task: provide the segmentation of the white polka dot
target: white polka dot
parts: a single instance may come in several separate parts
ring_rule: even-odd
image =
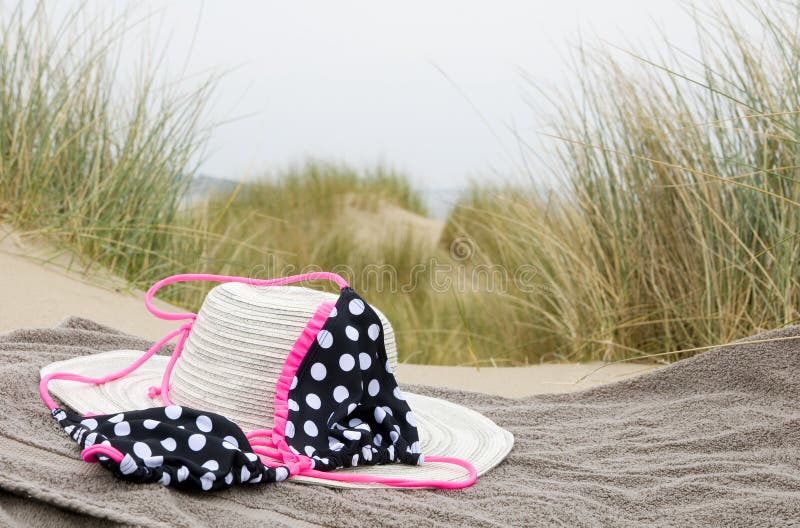
[[[313,393],[309,393],[306,397],[306,402],[308,406],[315,410],[320,408],[321,404],[321,400],[317,395]]]
[[[376,434],[373,439],[373,443],[377,446],[381,446],[382,442],[383,439],[381,434]]]
[[[408,424],[412,426],[416,426],[417,425],[415,417],[412,411],[408,411],[405,416],[405,418]]]
[[[369,382],[368,388],[368,392],[370,396],[374,396],[377,395],[380,389],[380,385],[377,379],[374,379]]]
[[[370,355],[362,351],[359,355],[359,362],[361,370],[367,370],[371,365],[372,360],[371,359]]]
[[[174,438],[168,437],[160,442],[163,448],[170,452],[175,450],[177,446],[177,444]]]
[[[383,410],[388,414],[393,416],[393,412],[391,408],[387,406],[382,406]]]
[[[320,347],[324,349],[327,349],[331,347],[333,343],[333,338],[331,333],[327,330],[322,329],[317,335],[317,341]]]
[[[375,341],[378,339],[380,332],[380,328],[378,324],[373,324],[368,327],[368,336],[369,336],[371,340]]]
[[[394,445],[390,445],[387,450],[387,453],[390,460],[394,460],[395,456],[394,447]]]
[[[233,479],[233,477],[232,472],[230,472],[225,476],[224,481],[227,485],[230,485],[232,483]]]
[[[329,436],[328,438],[329,446],[330,449],[335,451],[343,448],[344,446],[337,438]]]
[[[334,306],[329,315],[330,318],[336,317],[338,315],[338,311],[336,307]]]
[[[376,407],[374,411],[374,415],[375,419],[379,424],[383,422],[384,418],[386,417],[386,413],[383,408],[380,407]]]
[[[349,303],[348,308],[351,314],[356,315],[360,315],[364,310],[365,306],[363,300],[359,299],[352,299]]]
[[[361,419],[357,418],[353,418],[349,420],[348,425],[351,427],[355,427],[363,423],[363,422]]]
[[[352,456],[351,465],[353,467],[358,465],[359,461],[359,456],[360,455],[356,454]]]
[[[120,413],[108,419],[107,421],[111,423],[117,423],[121,422],[124,418],[124,413]]]
[[[412,443],[411,448],[411,452],[416,454],[421,452],[420,450],[420,446],[419,441],[416,441]]]
[[[389,360],[387,360],[385,366],[385,368],[386,372],[391,374],[392,372],[391,365]]]
[[[306,455],[310,457],[314,455],[315,450],[313,446],[307,445],[306,447],[305,445],[304,451],[306,454]]]
[[[148,419],[143,421],[143,425],[146,429],[150,429],[151,430],[158,426],[160,422],[156,420]]]
[[[200,477],[201,486],[204,491],[211,489],[216,478],[215,473],[208,472]]]
[[[399,388],[400,387],[395,387],[393,391],[393,393],[394,397],[400,400],[405,400],[405,398],[403,394],[401,392]]]
[[[240,477],[240,482],[246,482],[250,477],[250,472],[246,466],[243,466],[241,469]]]
[[[97,426],[98,424],[96,420],[92,418],[88,418],[81,421],[81,424],[90,430],[94,430]]]
[[[163,456],[150,456],[143,460],[144,464],[148,467],[158,467],[163,465]]]
[[[298,411],[299,409],[299,405],[292,399],[288,399],[287,402],[288,408],[293,411]]]
[[[258,456],[254,453],[250,452],[246,453],[245,452],[245,456],[252,462],[256,462],[258,460]]]
[[[339,362],[340,368],[344,371],[348,371],[352,370],[355,364],[355,358],[350,354],[344,354],[339,358]]]
[[[333,393],[333,397],[337,403],[341,403],[349,397],[349,392],[345,386],[339,385],[334,389]]]
[[[297,385],[298,381],[298,377],[294,376],[291,383],[290,389],[294,389]]]
[[[275,479],[279,482],[285,480],[288,478],[289,474],[288,470],[284,467],[279,467],[275,469],[276,475]]]
[[[170,474],[166,472],[163,472],[162,475],[161,480],[160,478],[159,483],[163,486],[169,486],[171,479]]]
[[[121,462],[120,460],[119,468],[122,474],[130,474],[136,471],[138,466],[130,455],[131,454],[126,454]]]
[[[203,432],[208,432],[212,430],[212,421],[208,416],[204,415],[197,416],[196,423],[197,429]]]
[[[342,433],[344,437],[350,440],[357,440],[361,438],[361,432],[359,431],[350,430],[346,430]]]
[[[182,409],[180,406],[173,405],[165,407],[164,411],[167,418],[174,420],[178,419],[182,413]]]
[[[313,437],[317,436],[318,432],[318,430],[316,426],[311,420],[307,420],[304,424],[304,430],[307,435]]]
[[[295,433],[295,427],[293,422],[288,421],[286,424],[285,429],[285,437],[289,438],[293,438]]]
[[[349,325],[345,327],[345,332],[348,338],[353,341],[357,341],[359,336],[359,334],[358,330],[354,327],[350,325]]]
[[[398,440],[399,436],[399,435],[396,430],[395,432],[394,429],[392,432],[391,430],[389,435],[392,443],[394,443]]]
[[[217,471],[219,468],[219,463],[215,460],[211,459],[213,460],[209,460],[202,464],[202,468],[203,467],[211,471]]]
[[[84,447],[91,447],[96,441],[96,439],[98,435],[97,433],[90,433],[86,438],[84,443]]]
[[[189,475],[189,471],[187,467],[185,466],[181,466],[177,472],[177,478],[178,482],[182,482],[186,480],[187,479]]]
[[[348,405],[347,415],[354,413],[352,412],[357,408],[357,404],[356,403],[352,403]]]
[[[117,423],[114,428],[114,433],[118,436],[127,436],[130,432],[130,426],[128,422],[124,422]]]
[[[291,451],[295,454],[298,455],[300,454],[298,450],[293,446],[289,446]]]
[[[223,446],[227,449],[238,449],[239,446],[236,438],[232,436],[228,435],[223,438]]]
[[[371,461],[372,459],[372,451],[371,447],[367,445],[368,446],[363,446],[362,451],[361,453],[363,458],[367,461]]]
[[[370,425],[366,423],[362,423],[360,424],[355,426],[356,429],[359,429],[366,432],[370,432],[371,430]]]
[[[139,458],[144,459],[151,456],[152,452],[150,448],[146,443],[142,442],[135,442],[133,446],[133,451]]]
[[[191,450],[195,451],[199,451],[205,446],[206,442],[206,437],[201,434],[194,434],[189,437],[188,441],[188,445]]]
[[[313,364],[310,370],[311,375],[314,380],[320,381],[324,380],[327,372],[325,366],[321,363],[318,362]]]
[[[68,434],[73,434],[71,433],[75,430],[75,426],[74,425],[70,425],[66,427],[65,426],[64,431]]]
[[[262,480],[263,474],[258,474],[258,475],[249,480],[248,483],[253,484],[259,483]]]

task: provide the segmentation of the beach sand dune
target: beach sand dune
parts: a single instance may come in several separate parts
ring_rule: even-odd
[[[28,242],[6,229],[0,241],[0,289],[4,294],[4,302],[0,304],[0,333],[19,328],[51,327],[71,315],[88,318],[131,334],[156,340],[175,327],[175,323],[155,318],[144,308],[142,291],[130,291],[122,280],[109,274],[93,271],[89,276],[66,256],[45,246]],[[545,364],[526,367],[461,367],[402,364],[398,367],[398,375],[405,383],[438,386],[494,394],[509,397],[519,397],[534,394],[571,392],[624,379],[655,369],[657,365],[583,363],[579,364]],[[156,302],[161,309],[180,311],[166,303]]]

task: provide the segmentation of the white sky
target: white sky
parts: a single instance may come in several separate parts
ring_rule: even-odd
[[[407,172],[415,183],[430,188],[459,188],[471,178],[489,178],[498,173],[511,178],[519,157],[511,127],[529,141],[540,141],[541,121],[524,99],[533,95],[518,72],[521,68],[554,91],[568,89],[574,81],[562,61],[569,43],[575,43],[580,32],[586,42],[602,39],[630,48],[630,42],[649,43],[660,26],[677,45],[693,50],[693,28],[677,0],[648,0],[408,1],[392,3],[377,1],[223,1],[138,1],[135,13],[154,13],[146,30],[139,30],[136,37],[156,50],[168,43],[168,67],[174,75],[233,69],[222,79],[210,119],[217,120],[246,116],[215,129],[201,173],[226,178],[245,178],[308,156],[362,165],[382,161]],[[139,55],[137,43],[127,49],[133,59]],[[98,8],[109,5],[95,0],[89,7]]]

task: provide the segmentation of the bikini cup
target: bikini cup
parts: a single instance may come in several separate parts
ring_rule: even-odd
[[[163,338],[127,368],[99,379],[61,372],[42,377],[39,394],[61,427],[79,444],[86,462],[98,462],[120,478],[135,482],[158,482],[166,486],[207,490],[222,489],[241,483],[279,482],[297,474],[330,480],[382,484],[397,487],[463,488],[475,482],[477,472],[469,462],[451,457],[422,456],[415,417],[397,384],[386,355],[382,325],[375,311],[337,275],[321,272],[268,280],[202,274],[176,275],[155,283],[144,297],[147,308],[158,317],[170,320],[191,320]],[[257,286],[274,286],[315,279],[333,280],[340,288],[339,300],[320,305],[289,353],[276,386],[274,428],[243,432],[235,423],[218,414],[176,405],[169,399],[169,378],[197,315],[190,313],[166,313],[154,308],[151,301],[157,290],[171,283],[193,280],[246,283]],[[105,415],[77,415],[56,406],[46,388],[52,378],[100,384],[120,378],[138,368],[169,340],[179,337],[159,388],[151,387],[149,396],[160,395],[166,406]],[[467,470],[468,476],[463,481],[446,481],[387,478],[331,471],[339,468],[392,463],[422,464],[426,461],[452,463]]]

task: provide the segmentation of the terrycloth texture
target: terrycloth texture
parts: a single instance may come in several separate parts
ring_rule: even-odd
[[[234,489],[211,494],[177,492],[154,485],[134,485],[117,480],[105,470],[82,462],[73,442],[54,423],[37,396],[38,369],[46,363],[100,350],[147,347],[148,343],[82,319],[70,319],[55,329],[21,330],[0,336],[0,368],[3,411],[0,415],[0,523],[54,526],[77,518],[63,509],[126,524],[156,526],[234,525],[238,526],[337,525],[469,526],[546,525],[588,526],[787,525],[800,521],[800,340],[745,344],[714,350],[640,377],[578,393],[513,400],[479,394],[419,387],[403,387],[415,392],[447,398],[484,413],[515,434],[517,443],[506,461],[479,480],[473,488],[459,491],[413,490],[344,490],[288,483]],[[758,339],[800,336],[800,326],[760,335]],[[28,498],[25,503],[10,494]]]

